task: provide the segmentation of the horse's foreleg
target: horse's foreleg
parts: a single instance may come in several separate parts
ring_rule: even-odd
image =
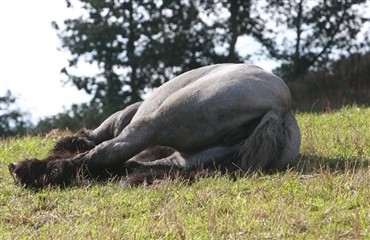
[[[148,118],[139,119],[131,123],[124,129],[120,135],[112,139],[103,142],[88,152],[78,155],[70,159],[69,161],[73,161],[75,164],[95,167],[101,166],[102,168],[125,162],[142,151],[159,143],[156,139],[157,135],[157,126],[156,128],[157,121],[148,117]]]
[[[9,164],[9,169],[16,182],[29,187],[41,188],[50,184],[67,184],[81,173],[88,174],[92,172],[94,176],[98,177],[101,173],[106,175],[106,170],[121,166],[129,159],[148,147],[152,146],[156,135],[156,126],[152,126],[155,121],[149,118],[136,121],[128,125],[119,136],[111,140],[105,141],[89,151],[71,157],[54,159],[47,158],[43,160],[31,159],[27,159],[18,163]]]
[[[133,117],[136,113],[142,102],[138,102],[129,106],[124,109],[113,114],[109,117],[95,129],[91,130],[85,129],[80,131],[78,135],[82,137],[85,137],[96,144],[99,144],[107,140],[112,139],[118,136],[123,130],[131,121]]]
[[[123,110],[119,111],[112,115],[103,122],[100,126],[95,129],[91,130],[84,129],[79,131],[78,136],[71,136],[60,139],[54,146],[52,150],[50,155],[53,155],[55,159],[62,158],[70,157],[79,153],[85,152],[91,150],[97,145],[107,140],[112,139],[119,135],[123,130],[131,121],[141,103],[136,103],[129,106]]]

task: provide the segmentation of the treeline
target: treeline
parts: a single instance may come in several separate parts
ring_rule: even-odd
[[[183,72],[206,65],[225,62],[240,62],[253,63],[258,57],[271,59],[280,64],[273,72],[284,79],[291,87],[296,107],[304,110],[312,108],[334,107],[344,103],[367,103],[369,83],[369,54],[370,50],[369,31],[365,26],[369,21],[365,14],[370,4],[365,0],[329,1],[301,1],[291,0],[285,1],[229,0],[137,1],[66,0],[68,7],[84,9],[80,17],[52,24],[61,40],[61,48],[70,52],[68,63],[61,71],[68,82],[92,96],[91,102],[73,106],[69,111],[40,121],[33,129],[37,132],[46,132],[54,128],[67,128],[74,130],[84,126],[92,127],[114,112],[134,102],[141,100],[147,92]],[[244,55],[239,43],[245,39],[252,39],[260,47]],[[93,74],[84,74],[77,70],[82,63],[92,65],[97,71]],[[0,129],[0,135],[8,135]]]
[[[4,96],[0,96],[0,137],[6,136],[10,136],[18,134],[21,135],[26,134],[29,129],[34,128],[28,119],[27,121],[27,113],[22,112],[19,108],[17,108],[15,104],[16,102],[16,97],[8,90]]]
[[[370,106],[370,52],[366,53],[367,54],[356,53],[332,62],[327,67],[309,71],[309,72],[296,81],[288,82],[288,85],[291,91],[293,99],[293,107],[300,111],[323,111],[336,109],[344,105],[356,104],[361,105]]]

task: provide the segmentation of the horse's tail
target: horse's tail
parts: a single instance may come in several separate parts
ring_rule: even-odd
[[[299,129],[295,119],[292,113],[284,114],[274,111],[268,111],[262,118],[260,122],[249,137],[245,139],[245,141],[241,143],[239,154],[236,161],[237,166],[243,171],[262,170],[274,169],[281,168],[286,163],[293,160],[298,154],[299,146],[293,149],[288,145],[293,141],[298,141],[297,139],[292,139],[290,128],[292,128],[295,132],[298,128],[298,133],[299,133]],[[299,144],[300,146],[300,134],[294,134],[293,132],[294,138],[299,137]]]

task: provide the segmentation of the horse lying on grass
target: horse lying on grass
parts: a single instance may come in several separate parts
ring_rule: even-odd
[[[81,130],[77,136],[64,138],[57,143],[49,157],[43,160],[29,159],[8,165],[15,182],[29,188],[40,188],[50,185],[68,185],[79,176],[98,178],[113,176],[124,176],[127,181],[141,182],[148,180],[148,176],[154,179],[168,173],[173,170],[191,172],[199,168],[208,169],[221,168],[231,171],[239,170],[246,171],[280,169],[293,162],[298,155],[301,141],[300,130],[291,109],[291,98],[290,91],[282,80],[258,67],[244,64],[219,64],[200,68],[185,73],[162,85],[144,102],[134,104],[112,115],[94,130]]]

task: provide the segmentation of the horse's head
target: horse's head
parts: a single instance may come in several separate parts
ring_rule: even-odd
[[[27,188],[33,189],[37,189],[45,187],[51,184],[56,185],[62,186],[69,183],[73,176],[75,176],[78,169],[76,165],[67,159],[59,159],[47,158],[43,160],[34,159],[26,159],[17,163],[13,163],[9,164],[9,170],[14,180],[15,184],[21,185]]]

